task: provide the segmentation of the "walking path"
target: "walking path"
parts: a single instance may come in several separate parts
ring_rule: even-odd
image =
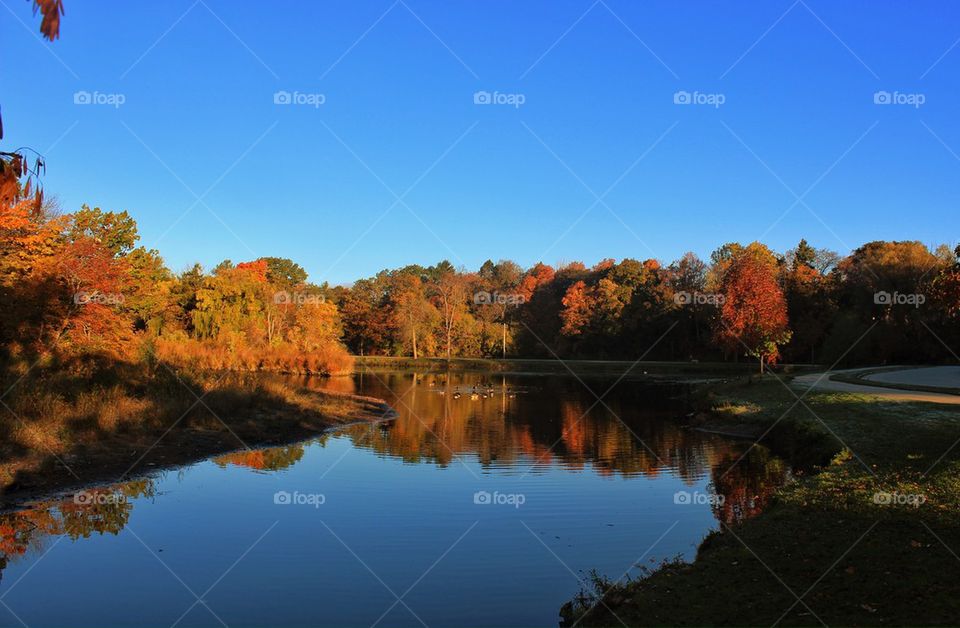
[[[833,371],[828,374],[820,373],[799,376],[793,379],[793,384],[805,388],[813,387],[816,391],[833,391],[866,394],[897,401],[922,401],[935,403],[960,404],[960,395],[945,393],[910,390],[850,383],[831,380],[829,376],[839,374],[854,376],[859,372],[873,370],[860,368]],[[960,389],[960,366],[941,366],[937,367],[907,368],[865,375],[863,379],[891,386],[924,386]]]

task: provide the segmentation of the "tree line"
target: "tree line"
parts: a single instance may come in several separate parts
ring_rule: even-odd
[[[704,260],[690,252],[666,266],[654,259],[603,260],[590,268],[579,262],[550,266],[541,262],[525,270],[512,260],[487,261],[475,272],[456,268],[446,260],[429,267],[414,265],[382,272],[348,286],[312,285],[301,265],[282,257],[266,257],[236,264],[226,260],[208,272],[198,265],[181,273],[170,272],[157,251],[140,246],[136,223],[128,213],[86,208],[65,215],[34,186],[46,167],[39,155],[31,165],[23,149],[0,155],[0,360],[69,360],[87,357],[165,359],[211,368],[267,369],[311,373],[345,372],[352,364],[348,354],[375,355],[701,360],[730,360],[750,355],[762,365],[775,362],[862,363],[960,360],[960,246],[929,248],[918,241],[868,242],[844,257],[801,241],[782,255],[760,243],[726,243]],[[58,38],[63,0],[32,0],[33,12],[41,15],[40,32],[50,42]]]
[[[705,261],[690,252],[667,265],[653,259],[604,260],[589,268],[577,261],[553,267],[540,262],[525,270],[513,261],[485,262],[476,273],[458,270],[446,261],[430,267],[412,266],[386,271],[333,291],[343,318],[345,344],[356,354],[554,358],[694,360],[735,360],[748,355],[762,364],[779,361],[819,363],[911,362],[956,358],[953,347],[960,347],[957,324],[960,311],[960,249],[942,245],[933,250],[916,241],[866,243],[844,257],[801,240],[796,247],[780,255],[759,243],[722,245]]]
[[[336,305],[325,298],[327,287],[310,284],[303,268],[289,259],[268,257],[235,264],[227,259],[207,273],[198,265],[178,274],[170,272],[157,251],[136,245],[140,238],[135,220],[126,212],[113,212],[85,206],[73,213],[60,213],[54,204],[34,195],[20,194],[9,202],[0,202],[0,323],[0,355],[12,360],[72,363],[91,359],[135,361],[163,360],[206,368],[279,371],[327,374],[349,370],[351,360],[340,340],[342,329]]]
[[[589,268],[578,261],[553,267],[540,262],[526,269],[511,260],[487,261],[476,272],[456,268],[449,262],[388,270],[346,286],[313,285],[302,266],[284,257],[267,257],[236,263],[226,260],[208,271],[197,265],[177,274],[170,271],[157,251],[140,246],[136,222],[129,214],[86,207],[69,214],[22,187],[0,201],[0,343],[7,358],[101,356],[116,359],[163,359],[210,368],[328,373],[350,369],[349,354],[425,357],[489,357],[698,360],[734,360],[750,357],[763,365],[780,361],[822,363],[884,363],[951,359],[960,343],[960,250],[943,245],[932,250],[918,241],[865,243],[845,257],[802,241],[782,255],[759,243],[722,245],[704,261],[691,252],[666,265],[656,260],[606,259]]]

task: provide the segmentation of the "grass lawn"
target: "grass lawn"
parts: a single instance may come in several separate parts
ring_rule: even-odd
[[[873,396],[844,393],[811,392],[800,403],[782,383],[769,379],[761,382],[729,384],[714,388],[708,399],[711,423],[751,427],[778,451],[821,463],[815,470],[779,490],[766,512],[731,528],[724,525],[705,539],[694,563],[669,562],[645,578],[616,584],[597,578],[603,604],[587,596],[564,607],[566,623],[588,626],[653,625],[925,625],[960,624],[960,444],[960,409],[956,406],[880,400]]]

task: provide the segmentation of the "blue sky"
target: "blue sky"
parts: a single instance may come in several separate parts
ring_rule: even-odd
[[[270,255],[294,258],[319,282],[346,283],[388,267],[446,259],[473,269],[489,258],[512,258],[521,263],[655,257],[667,263],[689,249],[705,257],[722,242],[762,240],[780,252],[801,239],[842,252],[874,238],[956,244],[960,217],[960,119],[956,116],[960,70],[960,10],[950,4],[870,1],[772,0],[763,3],[597,1],[405,0],[240,3],[221,0],[172,0],[160,3],[68,2],[59,42],[41,43],[27,3],[5,0],[0,23],[5,58],[1,97],[7,149],[28,145],[47,155],[46,188],[70,211],[82,203],[134,214],[145,244],[159,249],[172,269]],[[123,104],[75,104],[77,91],[105,100],[120,93]],[[477,91],[495,92],[514,104],[474,104]],[[274,104],[277,91],[298,93],[303,104]],[[675,104],[679,91],[704,104]],[[876,104],[877,91],[900,103]]]

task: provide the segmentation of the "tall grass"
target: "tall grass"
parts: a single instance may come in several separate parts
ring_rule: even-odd
[[[253,347],[243,344],[229,344],[180,339],[170,340],[161,338],[154,341],[156,358],[167,362],[197,370],[227,370],[253,372],[260,371],[309,375],[339,375],[351,373],[355,361],[340,344],[325,345],[309,352],[305,352],[289,344],[260,347]]]
[[[251,371],[274,369],[313,374],[342,369],[337,352],[320,353],[291,364],[285,361],[291,357],[275,351],[261,356],[248,351],[234,356],[211,348],[193,353],[175,345],[159,349],[169,360],[150,359],[137,362],[120,362],[90,358],[67,363],[57,362],[28,368],[22,363],[0,365],[0,390],[9,391],[0,408],[0,493],[30,485],[39,477],[41,482],[72,481],[68,470],[73,467],[108,468],[133,465],[145,451],[154,450],[168,464],[181,458],[219,452],[249,444],[270,442],[324,429],[335,423],[372,415],[378,411],[370,400],[306,389]]]

